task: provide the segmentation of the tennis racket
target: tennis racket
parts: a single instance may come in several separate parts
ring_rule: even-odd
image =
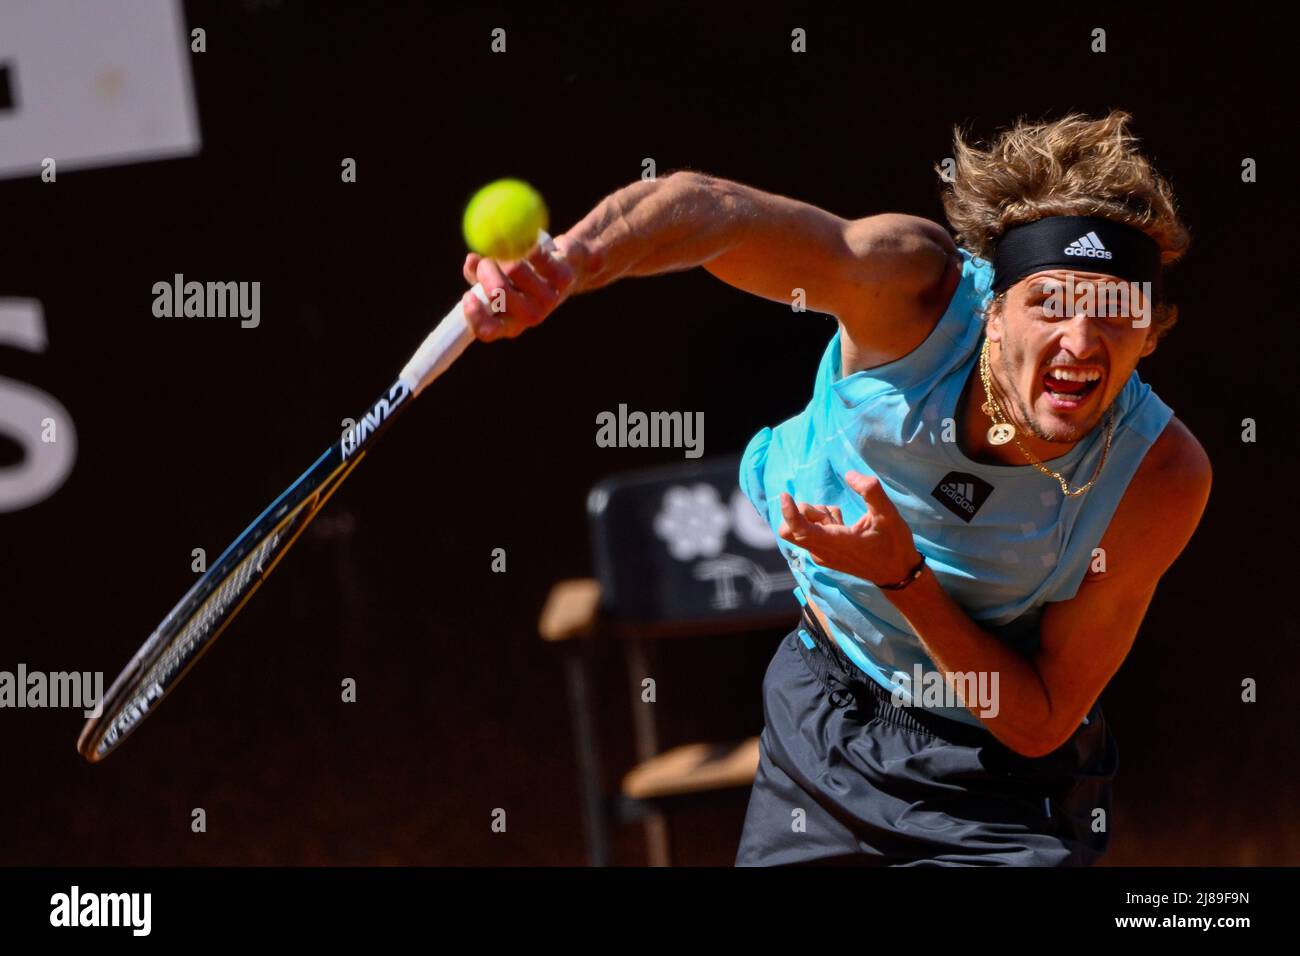
[[[440,376],[475,339],[459,302],[427,337],[390,386],[349,429],[239,535],[182,598],[140,648],[106,692],[100,713],[86,721],[77,743],[78,751],[92,763],[102,760],[141,724],[176,686],[244,606],[345,479],[355,469],[378,438],[430,383]],[[539,231],[539,244],[549,254],[557,254],[551,238]],[[480,283],[471,290],[485,305],[488,301]]]

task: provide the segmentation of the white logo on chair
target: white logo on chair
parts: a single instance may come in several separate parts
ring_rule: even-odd
[[[726,535],[731,532],[746,546],[757,549],[775,549],[778,543],[772,530],[738,487],[733,493],[729,505],[723,503],[715,487],[704,482],[688,487],[674,484],[665,491],[661,507],[653,522],[656,535],[664,540],[672,557],[680,561],[698,561],[692,570],[696,580],[713,581],[715,589],[711,602],[716,609],[727,610],[741,606],[746,601],[737,587],[738,579],[749,582],[749,601],[760,605],[775,591],[792,589],[796,582],[790,571],[771,572],[744,556],[724,553]]]
[[[730,524],[728,509],[722,504],[717,491],[712,485],[701,483],[689,488],[676,485],[669,487],[665,492],[661,508],[654,520],[654,532],[667,543],[669,552],[677,560],[688,561],[698,557],[713,557],[721,552]]]

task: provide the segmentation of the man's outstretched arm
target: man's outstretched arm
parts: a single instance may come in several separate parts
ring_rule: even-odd
[[[494,314],[472,297],[464,299],[467,316],[481,339],[512,337],[541,321],[568,296],[602,287],[619,279],[675,272],[699,266],[739,289],[776,301],[791,303],[796,288],[804,291],[807,310],[836,316],[847,332],[852,357],[874,365],[906,354],[924,339],[942,313],[957,278],[955,244],[940,225],[915,216],[884,214],[849,220],[800,201],[695,172],[677,172],[663,178],[634,183],[606,197],[555,242],[564,259],[557,271],[539,254],[513,264],[469,255],[463,268],[467,282],[482,282],[490,300],[495,289],[505,289],[505,312]]]

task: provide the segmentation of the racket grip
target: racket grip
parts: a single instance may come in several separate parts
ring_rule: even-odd
[[[458,302],[427,337],[400,372],[399,379],[406,384],[413,396],[417,395],[448,368],[476,338],[463,312],[463,304]],[[538,230],[538,244],[549,256],[558,257],[559,252],[551,236],[544,230]],[[485,305],[491,305],[481,283],[476,283],[470,291]]]
[[[407,385],[413,395],[417,395],[448,368],[475,339],[475,335],[464,315],[463,304],[458,302],[425,339],[400,372],[399,379]],[[481,283],[476,283],[470,291],[485,304],[489,304]]]

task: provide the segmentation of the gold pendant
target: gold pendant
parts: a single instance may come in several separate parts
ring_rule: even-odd
[[[1015,431],[1014,427],[1006,423],[999,423],[990,427],[987,433],[988,441],[994,445],[1003,445],[1011,441],[1015,435]]]

